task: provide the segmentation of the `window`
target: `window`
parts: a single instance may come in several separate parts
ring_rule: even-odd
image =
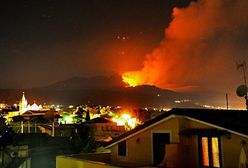
[[[209,158],[208,147],[209,149],[208,144],[208,138],[207,137],[203,137],[201,138],[202,148],[202,162],[203,166],[209,166]]]
[[[200,149],[200,155],[201,167],[206,168],[211,167],[215,168],[219,168],[221,167],[220,158],[220,146],[219,144],[220,142],[218,137],[200,137],[200,141],[199,139],[200,145],[199,143]]]
[[[118,145],[118,155],[121,156],[126,156],[127,155],[126,148],[126,141],[122,141],[124,142],[120,142]]]
[[[212,137],[211,139],[212,141],[211,145],[212,143],[211,149],[212,147],[212,151],[213,165],[215,167],[220,167],[220,160],[219,147],[218,138],[216,137]]]

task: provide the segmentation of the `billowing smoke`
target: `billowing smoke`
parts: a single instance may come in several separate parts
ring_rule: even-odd
[[[177,8],[173,8],[173,19],[168,27],[165,31],[165,37],[158,47],[148,54],[144,62],[142,70],[127,72],[123,74],[123,79],[132,86],[145,84],[154,85],[159,87],[177,90],[206,89],[218,90],[220,89],[225,90],[229,89],[242,82],[242,78],[241,73],[236,70],[236,61],[245,60],[248,55],[248,0],[198,0],[197,2],[193,2],[186,8],[181,9]]]

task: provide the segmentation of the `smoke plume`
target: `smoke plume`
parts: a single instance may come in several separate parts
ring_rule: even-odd
[[[242,78],[235,66],[236,61],[245,60],[248,54],[248,0],[199,0],[196,2],[191,2],[187,8],[173,8],[173,18],[169,26],[165,30],[165,37],[158,47],[153,50],[146,58],[143,63],[143,69],[136,71],[130,71],[123,74],[123,79],[132,86],[145,84],[154,85],[164,88],[176,90],[198,90],[196,89],[228,90],[238,83],[242,82]]]

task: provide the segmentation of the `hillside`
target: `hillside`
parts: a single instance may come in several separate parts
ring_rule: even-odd
[[[62,81],[46,86],[37,88],[33,88],[22,90],[16,89],[0,90],[0,100],[10,103],[14,103],[18,102],[20,98],[23,90],[30,104],[33,100],[41,104],[91,104],[114,105],[123,105],[139,107],[178,107],[179,105],[174,103],[175,99],[176,100],[186,99],[190,95],[183,94],[168,90],[158,88],[154,86],[145,85],[141,86],[133,87],[125,87],[125,84],[121,81],[121,77],[116,75],[117,76],[104,77],[106,76],[98,76],[86,78],[84,77],[76,77],[66,80]],[[188,102],[187,105],[189,107],[194,107],[195,105]]]

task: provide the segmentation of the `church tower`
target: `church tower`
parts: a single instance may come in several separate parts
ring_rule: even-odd
[[[23,93],[22,98],[19,103],[19,110],[20,114],[22,114],[27,111],[28,103],[25,97],[24,92]]]

